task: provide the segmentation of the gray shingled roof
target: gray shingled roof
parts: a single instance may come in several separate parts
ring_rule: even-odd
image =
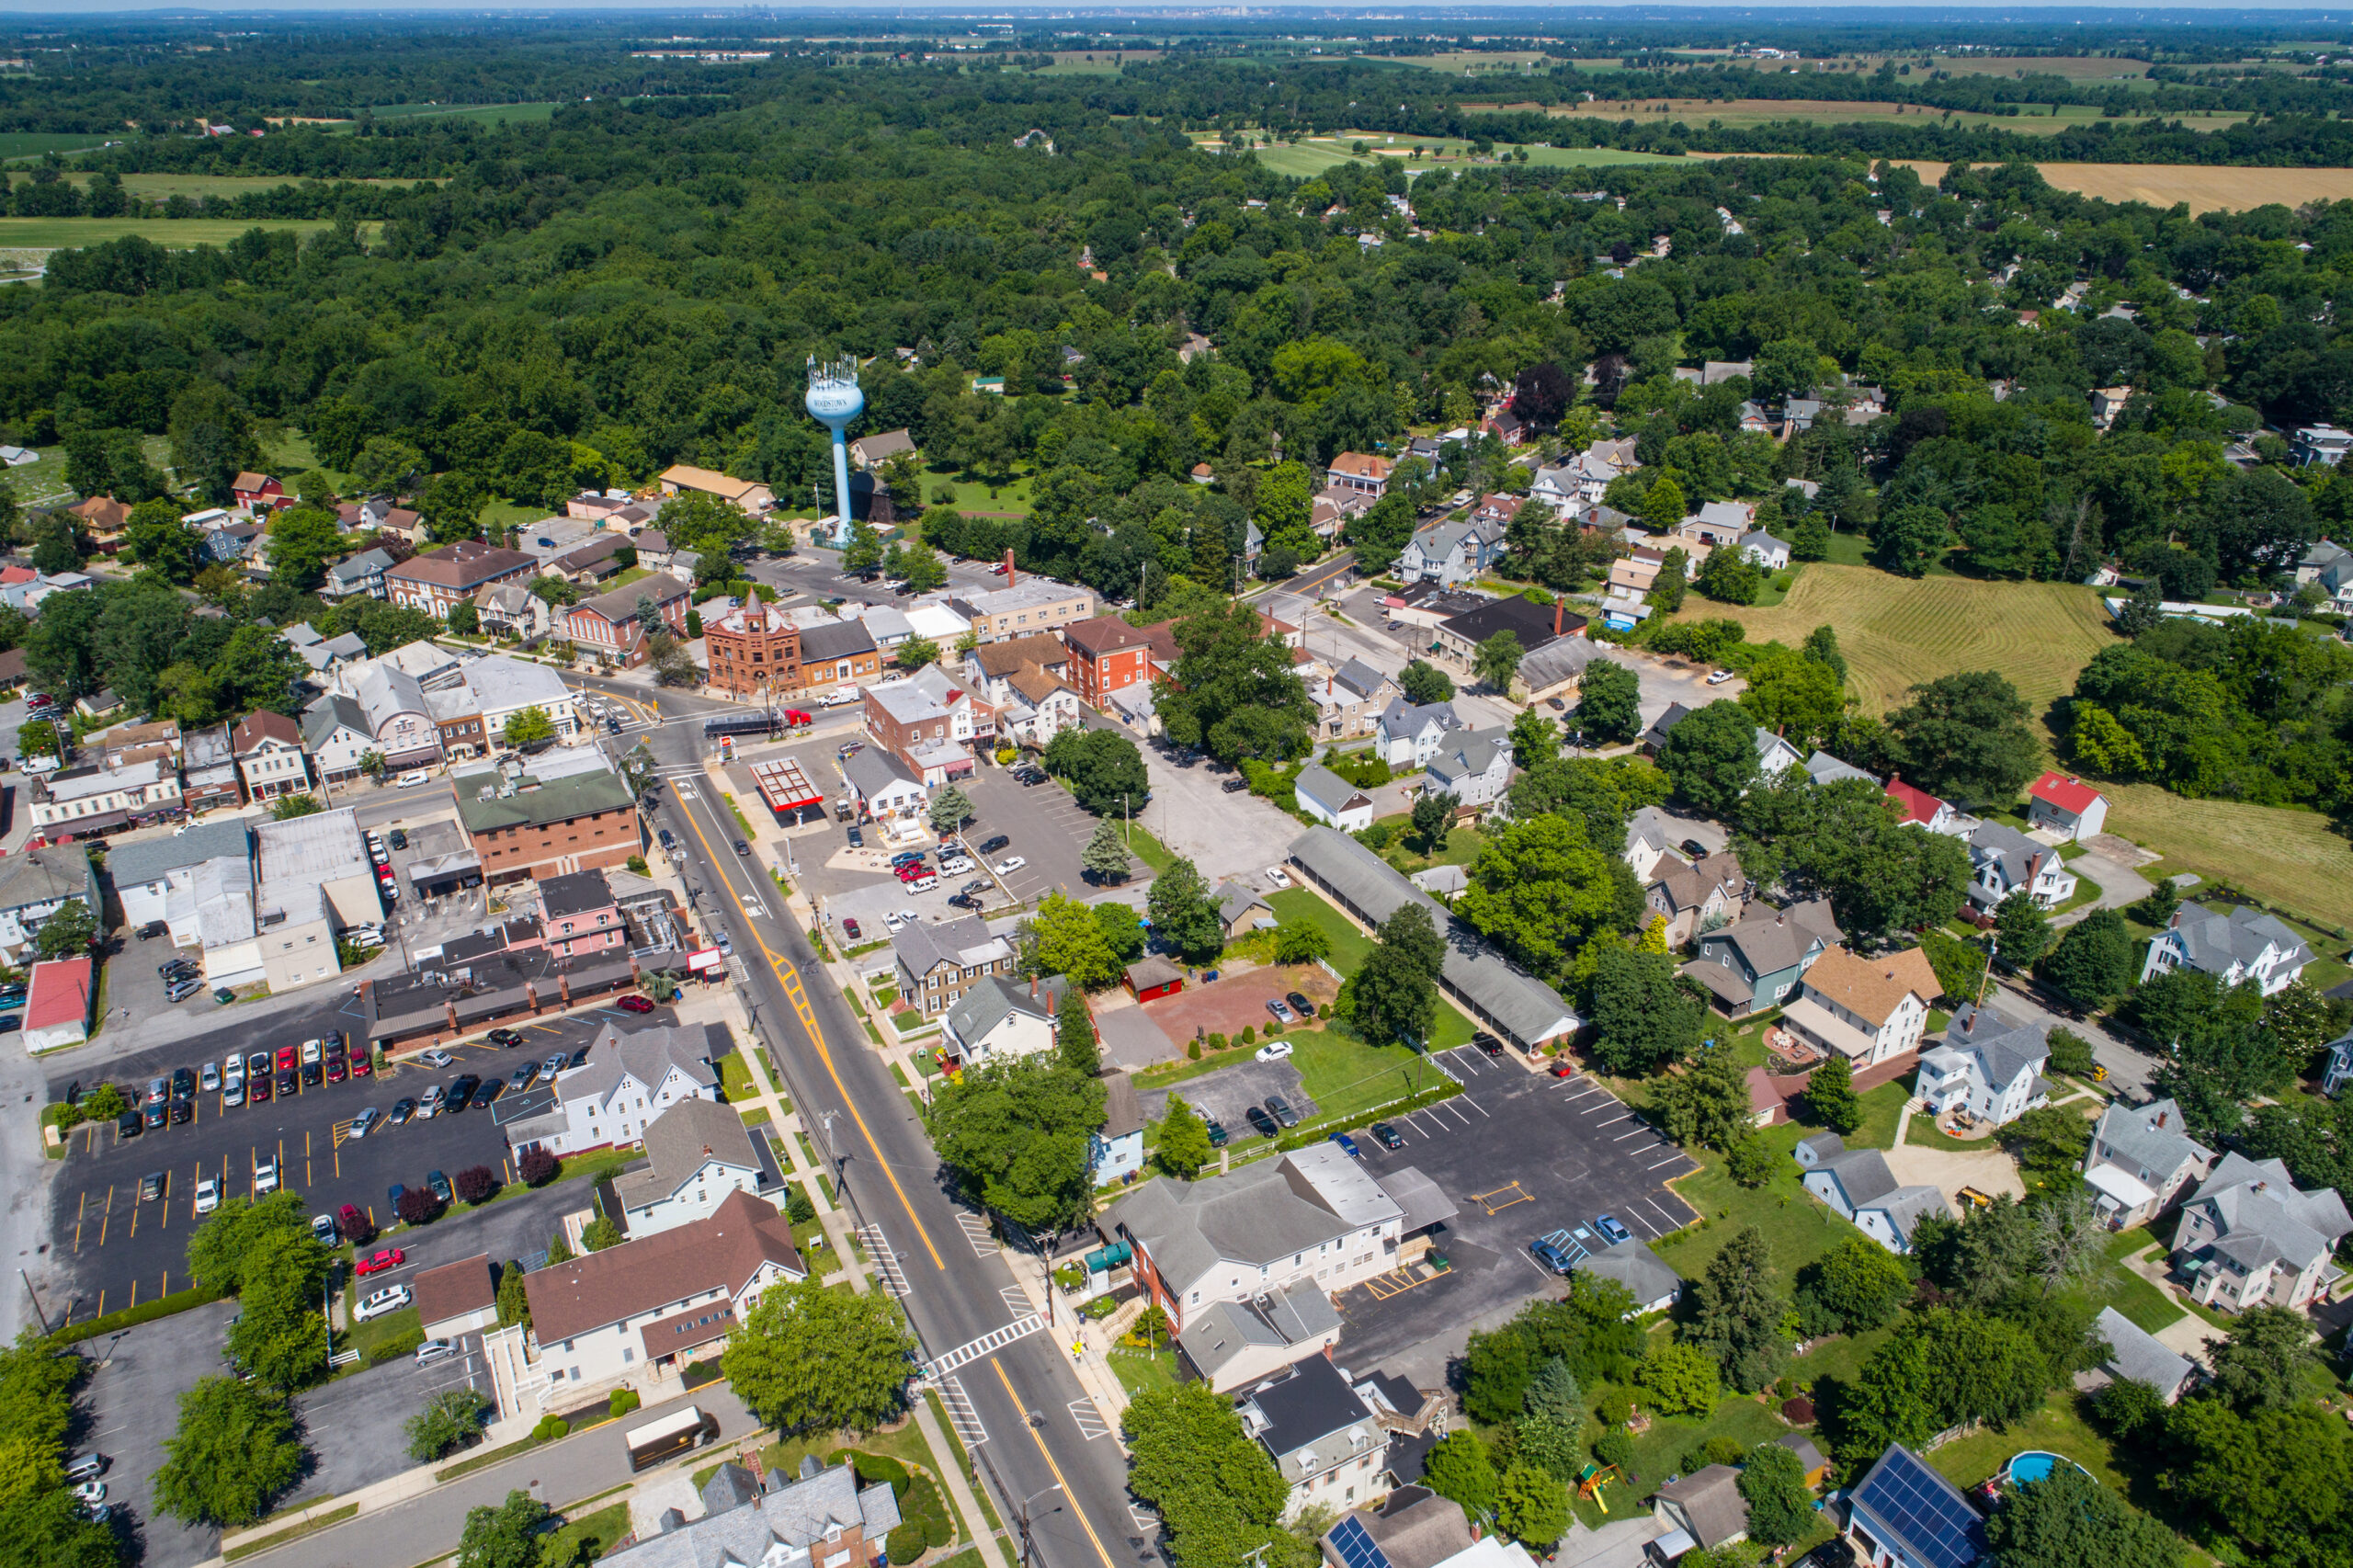
[[[1499,756],[1510,757],[1509,730],[1498,728],[1461,733],[1450,744],[1443,744],[1426,766],[1432,778],[1441,783],[1485,776]]]
[[[2180,1169],[2184,1163],[2211,1161],[2216,1153],[2186,1135],[2182,1112],[2177,1102],[2168,1097],[2138,1108],[2113,1101],[2103,1113],[2094,1131],[2094,1146],[2105,1145],[2112,1152],[2108,1162],[2146,1170],[2158,1178]]]
[[[0,909],[17,909],[79,896],[98,915],[97,880],[87,850],[77,845],[28,850],[0,858]]]
[[[1032,999],[1026,987],[1016,987],[996,975],[983,976],[960,996],[946,1013],[947,1027],[956,1040],[968,1043],[984,1037],[1017,1011],[1040,1018],[1051,1018],[1051,1003],[1044,997]]]
[[[1541,1040],[1563,1026],[1578,1028],[1577,1017],[1555,991],[1511,966],[1476,934],[1378,856],[1343,833],[1319,825],[1291,843],[1288,857],[1376,926],[1408,903],[1423,907],[1448,945],[1440,976],[1448,988],[1465,998],[1496,1026],[1523,1042]]]
[[[2109,1344],[2111,1354],[2104,1364],[2115,1378],[2148,1383],[2170,1399],[2193,1371],[2194,1362],[2168,1347],[2111,1307],[2104,1307],[2096,1320],[2096,1331]]]
[[[1915,1185],[1904,1187],[1859,1208],[1868,1208],[1885,1214],[1897,1235],[1908,1245],[1917,1223],[1923,1217],[1933,1214],[1949,1217],[1950,1210],[1939,1188],[1932,1186]]]
[[[120,844],[108,853],[108,874],[118,888],[159,880],[171,871],[224,857],[250,860],[251,837],[247,823],[239,819],[192,825],[177,835]]]
[[[1678,1292],[1683,1281],[1678,1272],[1657,1257],[1645,1242],[1636,1239],[1610,1245],[1576,1262],[1575,1270],[1614,1280],[1630,1290],[1637,1304],[1643,1306]]]
[[[745,1501],[643,1539],[633,1545],[608,1553],[601,1561],[629,1568],[727,1568],[765,1563],[779,1548],[806,1562],[810,1550],[847,1528],[860,1527],[865,1540],[878,1546],[902,1520],[891,1484],[882,1481],[860,1489],[852,1468],[844,1463],[779,1486],[756,1503]],[[726,1502],[743,1489],[733,1482],[724,1488],[706,1487],[705,1503]]]
[[[2234,908],[2226,915],[2197,903],[2183,903],[2171,927],[2182,945],[2188,962],[2194,968],[2217,974],[2226,971],[2234,962],[2251,964],[2269,943],[2288,955],[2284,961],[2290,968],[2311,960],[2311,951],[2295,933],[2274,916],[2245,906]]]
[[[1334,678],[1340,685],[1347,687],[1361,700],[1377,693],[1389,678],[1381,671],[1359,659],[1350,658],[1335,672]]]
[[[904,927],[891,937],[895,956],[917,980],[942,965],[961,969],[1006,956],[1009,949],[1003,938],[992,936],[977,916],[964,915],[952,920],[931,924],[917,923]]]
[[[1358,788],[1321,765],[1311,764],[1302,769],[1294,783],[1294,790],[1336,816],[1355,804],[1370,804],[1370,798]]]
[[[1186,1289],[1222,1258],[1255,1267],[1306,1251],[1347,1233],[1350,1227],[1324,1207],[1298,1193],[1290,1184],[1288,1161],[1279,1158],[1256,1162],[1227,1176],[1188,1184],[1162,1176],[1142,1184],[1112,1207],[1106,1219],[1136,1240],[1171,1288]]]
[[[1770,975],[1798,964],[1817,937],[1827,947],[1840,941],[1842,934],[1833,919],[1826,900],[1818,900],[1780,910],[1757,905],[1735,924],[1704,935],[1699,942],[1703,956],[1709,948],[1721,942],[1733,945],[1757,976]]]
[[[625,1035],[609,1022],[600,1030],[589,1051],[589,1062],[561,1076],[557,1096],[559,1102],[608,1095],[620,1084],[625,1073],[650,1085],[657,1085],[674,1065],[698,1085],[715,1087],[720,1079],[705,1059],[710,1048],[704,1029],[699,1026],[654,1026]]]
[[[696,1097],[676,1102],[648,1124],[642,1133],[649,1166],[616,1177],[613,1188],[625,1209],[633,1209],[672,1195],[710,1158],[757,1172],[761,1165],[748,1130],[734,1107]]]
[[[2282,1160],[2252,1161],[2234,1152],[2227,1153],[2189,1201],[2204,1206],[2222,1236],[2215,1247],[2250,1269],[2279,1260],[2300,1270],[2326,1256],[2353,1225],[2343,1199],[2335,1189],[2299,1190]]]
[[[1932,1058],[1949,1052],[1975,1052],[1984,1062],[1986,1083],[1996,1092],[2015,1081],[2022,1072],[2039,1072],[2050,1054],[2047,1040],[2048,1025],[2016,1024],[2004,1019],[1991,1011],[1964,1002],[1955,1010],[1946,1033],[1944,1045],[1926,1054]]]
[[[1900,1187],[1881,1153],[1875,1149],[1848,1150],[1819,1162],[1813,1171],[1833,1174],[1851,1206],[1859,1209],[1897,1191]]]

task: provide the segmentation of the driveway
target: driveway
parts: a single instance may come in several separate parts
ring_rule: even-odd
[[[216,1556],[219,1532],[157,1515],[153,1504],[153,1477],[165,1460],[163,1442],[176,1427],[178,1397],[204,1375],[222,1373],[226,1328],[238,1308],[233,1301],[223,1301],[142,1324],[83,1345],[80,1349],[97,1364],[80,1402],[89,1414],[87,1430],[75,1439],[74,1448],[99,1451],[110,1461],[104,1474],[109,1502],[120,1509],[145,1568],[186,1568]]]
[[[1260,968],[1203,985],[1190,985],[1178,994],[1144,1004],[1142,1010],[1173,1040],[1187,1041],[1212,1032],[1236,1039],[1246,1026],[1263,1031],[1275,1021],[1266,1004],[1297,990],[1317,1004],[1333,1001],[1338,986],[1328,972],[1315,963]]]
[[[1229,1066],[1161,1088],[1143,1090],[1139,1096],[1142,1113],[1148,1121],[1164,1118],[1170,1094],[1181,1096],[1195,1111],[1224,1125],[1236,1146],[1252,1138],[1247,1113],[1252,1107],[1263,1105],[1268,1095],[1280,1094],[1305,1120],[1317,1115],[1315,1102],[1304,1093],[1299,1070],[1288,1060],[1261,1063],[1246,1053],[1237,1051],[1238,1060]]]
[[[2070,870],[2099,886],[2099,899],[2052,919],[2054,929],[2071,926],[2088,916],[2096,909],[2120,909],[2149,895],[2154,887],[2136,868],[2153,858],[2147,852],[2114,835],[2101,835],[2088,842],[2086,852],[2067,864]]]
[[[1645,730],[1675,702],[1695,710],[1717,700],[1731,700],[1746,688],[1745,681],[1737,678],[1712,687],[1705,684],[1709,667],[1634,651],[1620,649],[1620,661],[1631,664],[1638,675],[1640,718]]]

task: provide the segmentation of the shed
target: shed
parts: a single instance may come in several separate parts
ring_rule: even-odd
[[[488,1254],[481,1254],[419,1273],[414,1280],[415,1303],[427,1338],[452,1337],[491,1326],[496,1322],[495,1291]]]
[[[1125,972],[1125,983],[1140,1003],[1179,994],[1185,985],[1184,972],[1167,959],[1153,954],[1128,966]]]
[[[1810,1488],[1822,1484],[1828,1475],[1829,1462],[1813,1441],[1805,1433],[1792,1432],[1785,1434],[1776,1440],[1779,1446],[1789,1449],[1798,1457],[1802,1469],[1804,1483]]]

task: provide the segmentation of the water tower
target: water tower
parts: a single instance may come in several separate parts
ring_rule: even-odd
[[[864,410],[864,398],[857,381],[857,365],[854,357],[821,364],[812,356],[808,361],[809,386],[804,403],[810,415],[831,430],[833,440],[833,462],[837,505],[835,543],[847,545],[852,526],[845,428]]]

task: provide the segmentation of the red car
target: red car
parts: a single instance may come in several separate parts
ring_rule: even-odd
[[[930,874],[927,867],[918,860],[897,869],[897,877],[904,883],[910,883],[924,876]]]
[[[372,1073],[371,1052],[364,1051],[349,1057],[349,1067],[351,1074],[355,1078],[370,1076]]]
[[[378,1251],[370,1256],[358,1260],[355,1266],[356,1276],[364,1277],[391,1269],[405,1263],[404,1251],[397,1246]]]
[[[1552,1063],[1549,1070],[1551,1075],[1556,1078],[1567,1078],[1574,1075],[1578,1070],[1574,1062],[1564,1057],[1555,1059]]]
[[[324,1063],[324,1075],[326,1082],[335,1083],[343,1081],[347,1078],[348,1065],[347,1058],[340,1053],[326,1055]]]
[[[299,1064],[299,1056],[298,1046],[289,1045],[278,1049],[276,1055],[276,1070],[283,1072],[296,1069]]]
[[[630,994],[618,998],[614,1005],[623,1011],[641,1014],[654,1011],[656,1004],[641,995]]]
[[[338,1216],[342,1230],[347,1234],[357,1234],[366,1224],[365,1217],[356,1206],[347,1203],[341,1207]]]

